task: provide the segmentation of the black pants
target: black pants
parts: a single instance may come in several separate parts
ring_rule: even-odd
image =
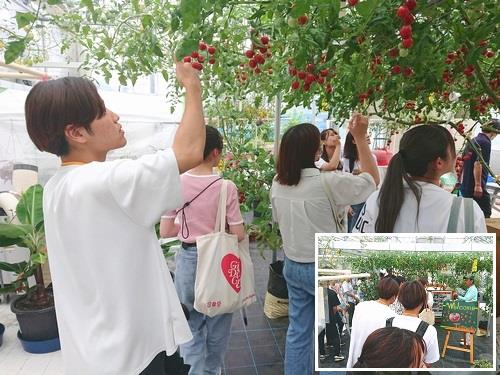
[[[355,309],[355,302],[349,302],[348,310],[349,316],[349,327],[352,327],[352,321]]]
[[[326,329],[327,345],[331,345],[333,348],[333,355],[335,356],[340,355],[340,338],[339,329],[336,322],[334,321],[335,322],[327,323],[326,325]]]
[[[325,333],[326,329],[324,329],[319,333],[318,338],[318,347],[319,355],[324,355],[326,354],[325,349]]]
[[[191,366],[184,364],[183,360],[177,352],[170,356],[167,356],[165,350],[164,352],[159,353],[147,367],[146,369],[142,371],[139,375],[187,375]]]
[[[485,218],[490,218],[491,216],[491,199],[490,195],[487,191],[483,191],[483,196],[479,199],[474,197],[473,199],[477,202],[482,211],[483,211]]]

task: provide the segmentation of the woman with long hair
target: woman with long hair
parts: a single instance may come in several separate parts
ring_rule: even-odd
[[[274,221],[278,223],[282,235],[285,260],[283,273],[287,283],[289,298],[289,324],[286,341],[285,362],[285,375],[308,375],[313,373],[313,338],[315,285],[314,280],[314,263],[315,259],[314,242],[315,232],[335,232],[338,227],[338,212],[343,217],[347,206],[364,201],[375,189],[379,179],[378,170],[371,156],[366,139],[368,119],[356,113],[350,123],[351,132],[357,140],[361,159],[364,163],[365,171],[357,176],[332,172],[321,173],[314,164],[320,151],[320,134],[316,126],[307,123],[299,124],[288,129],[283,136],[279,151],[276,176],[271,187],[271,200]],[[332,207],[330,204],[329,195],[332,199]]]
[[[198,252],[196,244],[197,237],[213,232],[215,226],[222,180],[218,175],[213,173],[213,168],[217,166],[220,160],[223,147],[223,140],[221,134],[214,127],[206,126],[206,139],[202,163],[181,176],[182,192],[186,204],[178,210],[165,213],[160,222],[160,233],[162,237],[170,237],[177,236],[182,243],[181,248],[176,254],[176,263],[175,286],[180,300],[186,307],[189,313],[188,323],[194,339],[181,346],[181,352],[186,363],[192,366],[189,375],[208,374],[219,374],[223,366],[223,362],[228,343],[233,313],[229,313],[209,317],[199,312],[194,309],[194,290]],[[237,235],[239,241],[243,240],[245,236],[243,220],[240,212],[237,188],[233,182],[228,181],[227,188],[226,215],[229,233]],[[174,221],[178,216],[180,225]]]
[[[344,146],[343,157],[343,171],[357,175],[361,169],[357,146],[354,138],[350,132],[347,132],[346,138]],[[358,218],[361,211],[365,203],[366,202],[362,202],[351,206],[348,213],[348,232],[352,232],[355,223]],[[375,162],[377,161],[376,157],[372,153],[372,156]],[[370,139],[371,138],[367,137],[367,142],[370,143]]]
[[[462,198],[456,200],[455,206],[458,210],[452,210],[455,200],[454,196],[440,187],[440,177],[445,174],[454,170],[456,155],[454,140],[449,131],[441,125],[418,125],[405,132],[401,140],[399,152],[394,155],[390,162],[381,188],[370,196],[353,228],[353,232],[371,233],[376,232],[385,233],[400,232],[407,233],[414,232],[429,233],[464,232],[466,228],[466,221],[472,222],[469,231],[483,233],[487,231],[484,216],[477,203],[471,201],[471,209],[466,209],[466,204]]]
[[[340,137],[337,131],[331,128],[323,130],[320,134],[321,146],[321,154],[320,158],[316,161],[315,165],[322,171],[327,171],[342,170],[342,163],[340,160],[341,150]]]

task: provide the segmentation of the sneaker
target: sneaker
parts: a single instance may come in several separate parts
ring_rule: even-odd
[[[344,346],[345,344],[345,342],[341,342],[340,345],[340,346]]]
[[[326,355],[319,355],[319,359],[320,361],[324,361],[327,357]]]
[[[341,355],[336,355],[335,357],[334,355],[334,360],[335,362],[339,362],[345,360],[345,357]]]

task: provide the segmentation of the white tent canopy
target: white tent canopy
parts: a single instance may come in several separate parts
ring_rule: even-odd
[[[134,157],[166,147],[171,144],[177,125],[181,120],[183,104],[177,106],[175,112],[170,114],[170,105],[164,96],[152,95],[142,95],[105,91],[99,91],[100,94],[108,108],[120,115],[120,122],[123,126],[128,142],[126,147],[112,152],[109,156],[110,159],[122,157]],[[40,182],[44,183],[54,172],[59,162],[58,158],[53,155],[38,151],[32,143],[27,134],[24,115],[24,104],[30,88],[26,86],[0,83],[0,161],[8,161],[35,165],[39,167]]]

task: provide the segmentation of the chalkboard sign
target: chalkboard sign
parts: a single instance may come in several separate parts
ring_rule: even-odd
[[[443,301],[443,314],[441,324],[443,326],[468,329],[472,328],[475,329],[477,328],[478,306],[478,302],[466,302],[456,300],[452,301]]]

